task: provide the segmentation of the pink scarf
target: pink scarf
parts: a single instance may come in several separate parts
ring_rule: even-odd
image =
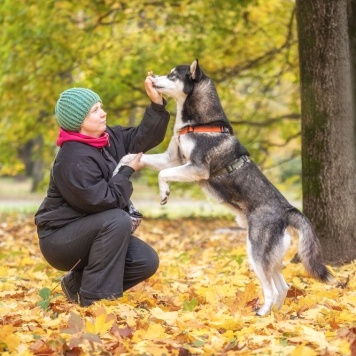
[[[58,136],[56,144],[61,147],[63,143],[70,141],[74,141],[79,142],[98,148],[102,148],[108,145],[110,145],[109,140],[109,133],[105,132],[98,138],[93,137],[81,134],[77,132],[62,130],[64,129],[60,128],[60,132]]]

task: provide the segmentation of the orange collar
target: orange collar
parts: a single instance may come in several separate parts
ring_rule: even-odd
[[[203,132],[207,133],[212,132],[226,133],[230,133],[228,128],[223,126],[186,126],[184,127],[178,131],[178,134],[181,135],[188,133],[199,132]]]

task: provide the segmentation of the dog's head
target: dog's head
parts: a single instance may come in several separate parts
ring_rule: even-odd
[[[180,65],[172,69],[168,75],[162,76],[154,76],[154,86],[157,90],[159,92],[166,95],[178,100],[185,97],[190,93],[191,93],[195,85],[207,77],[200,67],[197,59],[190,65]]]

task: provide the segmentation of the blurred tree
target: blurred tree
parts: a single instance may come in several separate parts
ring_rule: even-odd
[[[312,222],[322,244],[327,263],[335,265],[356,260],[356,221],[355,217],[356,205],[356,120],[354,104],[355,92],[351,84],[355,82],[355,73],[352,69],[352,58],[349,53],[355,53],[355,48],[350,49],[355,43],[354,23],[348,23],[348,11],[355,11],[355,3],[348,9],[346,0],[335,1],[313,0],[297,0],[297,12],[301,82],[302,126],[303,210]],[[356,13],[349,13],[349,18],[354,19]]]
[[[352,74],[353,94],[354,96],[353,101],[355,106],[356,104],[356,0],[349,0],[348,17],[349,32],[350,40],[350,50],[352,62],[351,61],[352,67]],[[356,110],[355,108],[354,106],[354,110]]]
[[[108,114],[108,124],[137,124],[148,101],[143,89],[143,81],[148,69],[163,75],[177,64],[189,63],[197,57],[204,69],[216,82],[226,113],[233,123],[240,139],[248,148],[256,160],[266,167],[271,166],[277,161],[276,154],[282,147],[284,158],[298,157],[300,128],[299,117],[298,62],[293,1],[271,0],[260,2],[253,0],[176,1],[148,0],[115,1],[103,0],[81,0],[74,2],[67,0],[3,0],[0,5],[0,19],[3,41],[0,47],[0,90],[1,130],[0,143],[1,159],[0,174],[17,174],[21,168],[20,162],[39,162],[46,168],[51,162],[56,148],[54,143],[58,130],[53,114],[55,103],[60,93],[71,86],[83,86],[92,88],[101,96]],[[170,138],[168,134],[166,140],[156,151],[164,149]],[[169,102],[169,108],[174,116],[175,103]],[[145,171],[146,177],[156,177],[156,173]],[[27,144],[28,150],[18,150]]]

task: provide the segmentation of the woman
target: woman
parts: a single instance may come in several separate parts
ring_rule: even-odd
[[[45,259],[57,270],[70,271],[62,278],[61,285],[64,293],[70,301],[79,302],[81,306],[88,306],[100,299],[114,299],[122,296],[124,291],[145,280],[156,272],[159,262],[156,252],[146,243],[131,234],[132,220],[127,211],[133,190],[130,178],[133,172],[143,167],[140,161],[142,153],[154,147],[164,139],[170,115],[165,108],[166,103],[153,86],[151,74],[144,81],[146,92],[151,101],[139,126],[126,128],[120,126],[106,127],[106,114],[102,107],[100,97],[93,91],[83,88],[71,88],[62,93],[56,104],[55,115],[61,130],[56,143],[60,148],[54,162],[47,194],[35,216],[41,251]],[[122,167],[114,177],[113,172],[120,159],[128,153],[139,153],[128,165]]]

